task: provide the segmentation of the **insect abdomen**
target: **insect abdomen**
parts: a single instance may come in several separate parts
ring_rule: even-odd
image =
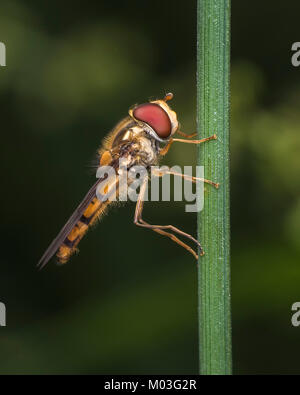
[[[62,264],[66,263],[70,258],[77,250],[77,246],[89,228],[104,212],[110,201],[101,202],[95,197],[87,207],[81,217],[65,239],[63,243],[58,250],[56,255],[58,263]]]

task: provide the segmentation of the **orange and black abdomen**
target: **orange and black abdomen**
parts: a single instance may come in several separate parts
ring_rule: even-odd
[[[39,261],[38,265],[40,269],[44,267],[55,254],[59,263],[63,264],[69,260],[73,253],[77,251],[77,247],[80,241],[87,232],[90,227],[100,218],[107,208],[115,199],[110,200],[110,196],[113,196],[114,190],[118,195],[118,178],[114,177],[110,179],[105,175],[97,180],[87,193],[82,201],[73,213],[56,237],[49,246]],[[134,126],[135,122],[128,116],[120,122],[111,132],[105,140],[103,145],[98,152],[99,156],[99,163],[100,167],[105,166],[112,166],[117,172],[119,163],[119,158],[128,152],[123,149],[128,147],[129,141],[125,139],[124,144],[122,142],[130,126]],[[97,197],[97,191],[103,196],[107,196],[107,200],[101,202]]]
[[[104,212],[110,201],[101,202],[95,197],[90,203],[87,207],[83,213],[80,218],[71,230],[67,236],[58,250],[56,255],[59,263],[62,264],[66,263],[73,254],[77,250],[77,246],[80,241],[86,233],[89,228]]]

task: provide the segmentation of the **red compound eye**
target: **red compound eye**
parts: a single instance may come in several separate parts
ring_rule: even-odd
[[[133,114],[135,118],[148,124],[157,134],[161,138],[166,138],[170,135],[171,131],[171,124],[170,119],[168,115],[159,105],[152,103],[145,103],[147,104],[142,104],[135,108]]]

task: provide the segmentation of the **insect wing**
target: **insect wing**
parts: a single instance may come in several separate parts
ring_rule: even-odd
[[[57,251],[64,241],[73,228],[80,219],[88,206],[91,202],[96,196],[96,192],[98,187],[107,177],[104,176],[98,179],[97,181],[91,188],[86,195],[83,200],[66,223],[57,236],[52,242],[44,254],[39,261],[37,266],[41,269],[44,267]]]

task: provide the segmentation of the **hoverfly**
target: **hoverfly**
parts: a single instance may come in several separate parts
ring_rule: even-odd
[[[173,98],[173,93],[167,93],[163,99],[151,101],[140,105],[136,105],[129,109],[129,115],[120,121],[107,136],[98,152],[99,156],[99,167],[106,166],[112,166],[117,172],[121,158],[126,164],[126,170],[129,171],[133,166],[142,165],[149,170],[152,166],[157,165],[160,158],[165,156],[174,142],[198,144],[217,138],[215,134],[209,137],[198,140],[193,140],[197,133],[187,134],[181,131],[176,112],[172,110],[167,102]],[[91,188],[73,214],[57,236],[50,245],[37,265],[42,269],[56,252],[57,262],[64,265],[77,250],[78,244],[88,230],[103,214],[112,201],[108,199],[104,201],[99,200],[96,193],[99,183],[104,180],[100,178]],[[198,255],[191,247],[177,237],[179,235],[193,241],[199,249],[200,255],[205,254],[199,242],[192,236],[171,225],[151,225],[142,219],[142,213],[148,178],[145,178],[141,185],[134,216],[134,225],[150,229],[169,238],[187,250],[198,260]],[[159,170],[156,175],[161,178],[164,174],[171,174],[185,178],[192,182],[203,181],[217,188],[220,185],[209,180],[193,177],[170,171],[163,172]],[[172,138],[175,132],[186,139]],[[117,193],[120,192],[117,185],[115,185]],[[159,144],[164,144],[163,148]]]

